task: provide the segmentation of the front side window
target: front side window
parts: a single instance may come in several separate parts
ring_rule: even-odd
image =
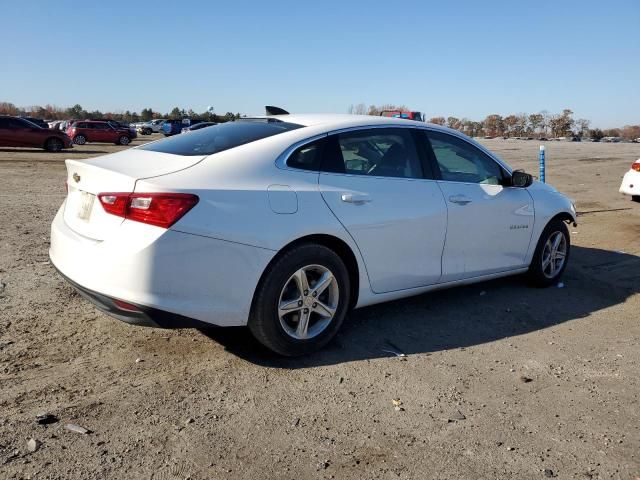
[[[404,178],[423,178],[420,159],[411,131],[403,128],[377,128],[347,132],[330,137],[327,151],[323,156],[323,170],[330,172],[374,176]]]
[[[285,122],[267,123],[241,122],[228,122],[194,131],[188,135],[180,135],[144,145],[139,149],[178,155],[209,155],[295,129],[302,128],[302,125]]]
[[[466,141],[445,133],[429,131],[427,135],[430,142],[435,158],[440,170],[442,180],[469,183],[491,184],[496,185],[501,184],[504,177],[503,171],[499,164],[483,152]]]

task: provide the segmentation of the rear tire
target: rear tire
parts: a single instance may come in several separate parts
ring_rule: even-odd
[[[568,228],[562,220],[557,219],[551,221],[544,229],[539,239],[527,276],[531,284],[538,287],[547,287],[557,282],[561,277],[568,263],[570,251],[570,240]]]
[[[127,146],[130,142],[131,141],[129,137],[125,135],[124,135],[120,137],[118,141],[118,144]]]
[[[57,138],[49,138],[45,143],[44,147],[46,151],[51,152],[57,152],[61,151],[64,147],[63,141]]]
[[[640,204],[640,195],[633,195],[632,197],[632,201],[637,202],[639,202]]]
[[[73,140],[75,144],[80,145],[84,145],[87,141],[86,137],[84,135],[78,134],[80,135],[76,135]]]
[[[280,256],[269,268],[256,290],[248,325],[250,330],[257,340],[272,351],[285,356],[297,356],[307,354],[322,348],[335,336],[345,317],[349,306],[350,284],[348,272],[341,258],[332,250],[321,245],[308,243],[297,246]]]

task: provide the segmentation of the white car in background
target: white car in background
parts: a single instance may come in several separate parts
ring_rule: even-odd
[[[137,125],[137,130],[139,134],[145,135],[149,135],[153,133],[158,133],[162,131],[162,125],[165,121],[165,119],[156,119],[146,122],[142,122]]]
[[[640,159],[637,159],[631,166],[630,170],[624,175],[621,186],[619,191],[624,194],[631,196],[633,201],[640,202]]]
[[[523,273],[537,286],[550,286],[562,276],[570,254],[570,240],[566,222],[576,223],[576,210],[569,198],[521,171],[516,171],[481,145],[454,130],[414,121],[374,116],[287,114],[225,123],[96,158],[66,161],[68,193],[52,224],[50,258],[60,273],[100,310],[129,323],[169,327],[183,327],[210,324],[225,326],[247,325],[260,342],[282,355],[301,355],[322,347],[335,335],[349,310],[433,290]]]

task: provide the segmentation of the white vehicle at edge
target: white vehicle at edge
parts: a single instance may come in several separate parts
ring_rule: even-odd
[[[86,297],[108,314],[130,323],[168,327],[183,327],[211,324],[222,326],[247,326],[261,343],[283,355],[300,355],[321,347],[334,336],[349,310],[437,289],[524,273],[538,286],[552,285],[562,274],[569,258],[570,240],[566,222],[576,222],[575,206],[568,198],[525,173],[511,168],[481,145],[454,130],[420,122],[374,116],[289,114],[222,124],[96,158],[66,161],[68,195],[52,223],[50,257],[56,269]]]
[[[631,196],[633,201],[640,202],[640,159],[637,159],[631,166],[630,170],[624,175],[619,191],[624,194]]]

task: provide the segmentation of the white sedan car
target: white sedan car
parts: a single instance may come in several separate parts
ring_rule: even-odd
[[[281,355],[301,355],[321,347],[335,335],[350,309],[431,291],[525,272],[536,286],[552,285],[562,274],[569,258],[570,240],[566,222],[577,222],[574,204],[565,196],[521,171],[515,171],[484,147],[456,131],[425,123],[384,117],[344,115],[300,115],[290,114],[226,123],[97,158],[66,161],[68,195],[52,223],[50,257],[57,270],[87,298],[108,314],[130,323],[167,327],[247,325],[260,342]]]
[[[633,201],[640,202],[640,159],[637,159],[631,166],[630,170],[624,175],[621,186],[619,191],[624,194],[631,196]]]

